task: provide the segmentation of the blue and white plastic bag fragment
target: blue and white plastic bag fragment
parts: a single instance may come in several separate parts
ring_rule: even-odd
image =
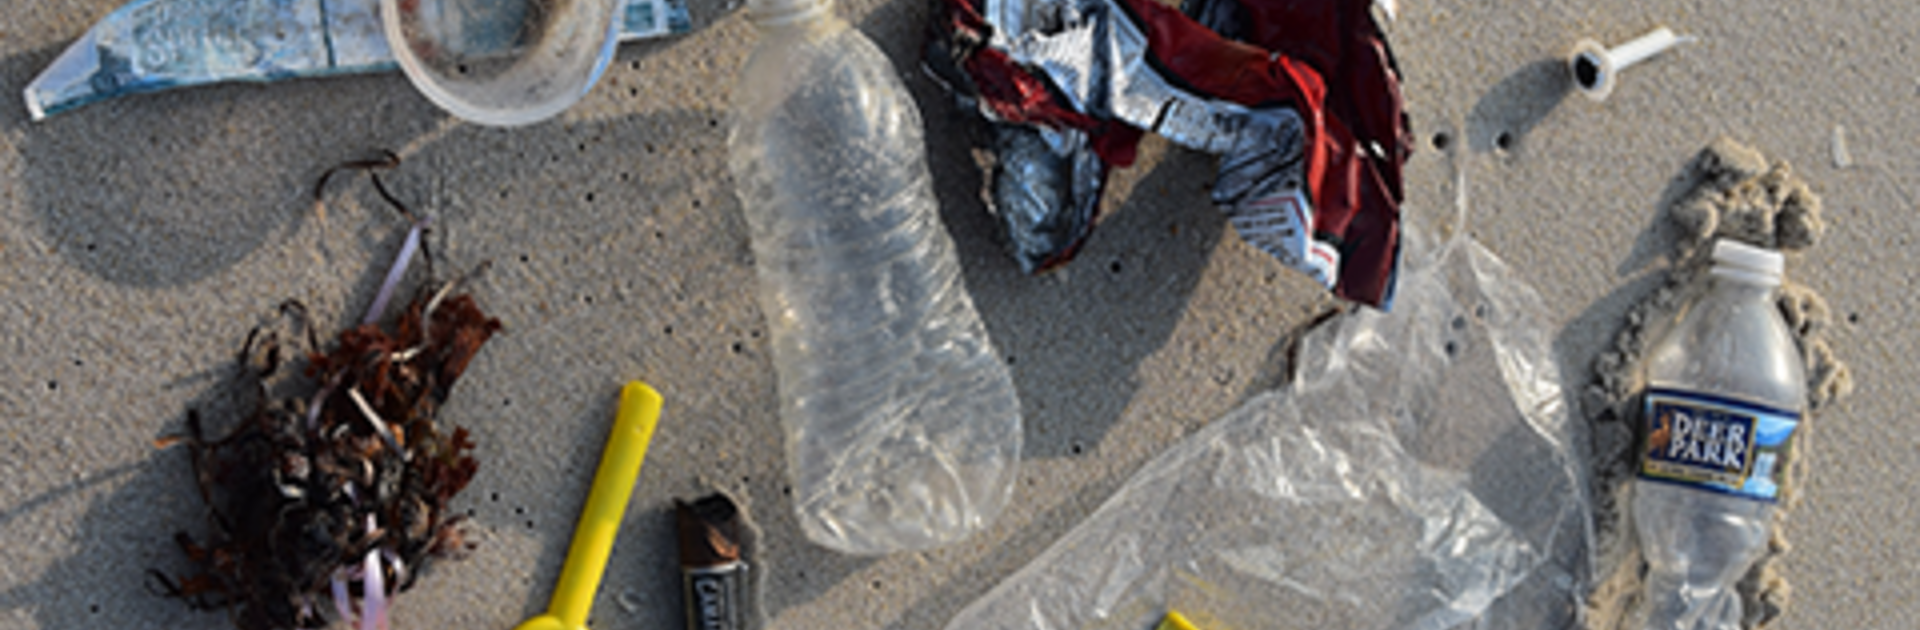
[[[1585,429],[1568,411],[1539,297],[1477,242],[1461,238],[1437,249],[1409,234],[1399,297],[1393,314],[1359,307],[1314,329],[1300,340],[1293,382],[1252,399],[1145,464],[1110,500],[1056,544],[956,616],[947,630],[1149,629],[1168,610],[1178,610],[1202,629],[1337,628],[1348,630],[1538,629],[1571,627],[1592,572]]]
[[[378,12],[379,0],[136,0],[111,13],[65,51],[24,90],[24,99],[34,121],[91,103],[120,96],[224,82],[265,82],[291,78],[391,71],[398,68],[383,32]],[[621,19],[621,42],[688,32],[692,27],[685,0],[626,0]]]

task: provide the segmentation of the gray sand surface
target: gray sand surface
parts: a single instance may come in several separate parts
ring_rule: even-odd
[[[647,379],[669,400],[596,609],[594,628],[672,628],[681,623],[669,501],[725,487],[749,505],[760,523],[768,615],[776,628],[935,628],[1098,506],[1147,457],[1281,379],[1290,335],[1335,303],[1307,281],[1238,241],[1207,202],[1211,160],[1154,140],[1111,187],[1106,220],[1075,264],[1045,278],[1024,278],[992,241],[969,144],[979,133],[916,68],[926,2],[851,0],[838,8],[899,64],[925,115],[936,184],[974,296],[1023,396],[1028,444],[1015,506],[988,532],[946,550],[872,558],[841,557],[801,540],[785,497],[771,373],[743,222],[724,171],[723,128],[730,84],[754,37],[736,5],[696,1],[692,34],[623,47],[615,67],[581,105],[553,122],[510,131],[467,126],[434,109],[397,74],[208,88],[111,101],[32,124],[13,94],[119,0],[0,0],[0,479],[0,628],[224,628],[224,615],[191,612],[144,589],[144,570],[185,571],[171,534],[201,523],[184,454],[150,442],[180,429],[188,406],[221,413],[237,344],[285,298],[303,299],[329,328],[358,317],[404,231],[364,185],[338,184],[322,218],[306,195],[328,165],[392,147],[408,160],[389,180],[398,194],[437,217],[434,250],[444,271],[494,261],[474,293],[508,328],[481,353],[441,417],[474,430],[482,472],[456,505],[472,511],[481,548],[465,561],[445,564],[397,601],[396,628],[507,628],[544,608],[623,380]],[[1819,246],[1790,260],[1787,277],[1824,295],[1833,315],[1825,339],[1853,370],[1855,394],[1821,413],[1782,565],[1794,595],[1777,628],[1899,629],[1920,626],[1920,517],[1907,476],[1920,465],[1920,436],[1904,425],[1920,338],[1904,323],[1919,313],[1920,73],[1908,62],[1920,17],[1903,2],[1600,1],[1594,2],[1405,3],[1392,33],[1421,146],[1408,170],[1409,221],[1449,216],[1462,194],[1472,206],[1471,232],[1526,275],[1551,307],[1570,384],[1583,383],[1630,307],[1661,284],[1680,231],[1661,216],[1697,150],[1724,134],[1791,165],[1822,199],[1827,230]],[[1570,93],[1557,59],[1579,37],[1621,42],[1661,23],[1702,40],[1626,71],[1610,100],[1598,105]]]

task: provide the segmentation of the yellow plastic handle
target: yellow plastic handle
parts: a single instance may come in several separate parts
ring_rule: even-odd
[[[559,581],[546,614],[523,623],[520,628],[558,628],[568,630],[583,630],[640,469],[663,406],[663,398],[646,384],[634,380],[623,388],[614,426],[602,456],[587,502],[577,526]]]
[[[1193,624],[1183,615],[1176,611],[1169,611],[1155,630],[1198,630],[1197,626]]]

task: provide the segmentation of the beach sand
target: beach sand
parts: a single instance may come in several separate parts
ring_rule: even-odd
[[[972,148],[983,131],[917,69],[927,3],[856,0],[837,9],[892,57],[922,108],[937,191],[976,302],[1023,398],[1027,448],[1014,505],[987,531],[949,549],[872,558],[841,556],[803,541],[790,512],[767,346],[744,225],[725,170],[724,131],[731,81],[755,38],[737,4],[694,2],[691,34],[624,46],[610,72],[581,104],[555,121],[507,131],[463,124],[438,111],[396,74],[215,87],[120,99],[32,123],[17,100],[0,108],[0,479],[0,628],[229,627],[224,614],[195,612],[149,591],[146,570],[186,571],[172,534],[204,522],[184,452],[153,447],[152,440],[182,430],[186,408],[231,414],[233,356],[248,331],[288,297],[303,300],[328,330],[350,323],[372,298],[405,227],[364,185],[335,185],[324,218],[313,211],[310,186],[327,166],[394,148],[406,161],[388,179],[396,194],[435,217],[434,253],[443,272],[494,263],[472,286],[478,301],[507,325],[471,366],[441,418],[474,431],[481,473],[453,506],[471,513],[479,548],[463,561],[443,563],[397,600],[394,627],[508,627],[545,608],[623,381],[647,379],[668,401],[594,613],[593,628],[676,628],[682,616],[669,501],[724,488],[749,506],[759,523],[765,611],[774,628],[935,629],[1090,513],[1148,457],[1283,379],[1289,339],[1337,303],[1305,279],[1239,241],[1208,202],[1212,159],[1150,139],[1138,164],[1113,179],[1104,221],[1076,262],[1043,278],[1024,277],[993,240]],[[1790,259],[1787,277],[1824,297],[1832,315],[1824,339],[1852,369],[1854,394],[1819,412],[1778,572],[1792,583],[1791,605],[1773,627],[1891,629],[1920,626],[1920,526],[1907,474],[1920,464],[1920,438],[1892,411],[1916,399],[1895,391],[1920,380],[1920,335],[1901,323],[1920,312],[1914,235],[1920,218],[1920,73],[1907,62],[1920,16],[1897,2],[1602,1],[1586,3],[1405,3],[1391,30],[1419,143],[1407,172],[1407,221],[1430,225],[1469,205],[1468,231],[1527,277],[1549,306],[1570,391],[1586,382],[1632,307],[1663,284],[1683,233],[1662,212],[1686,188],[1689,161],[1715,137],[1730,136],[1792,169],[1823,202],[1826,231],[1818,246]],[[120,0],[0,1],[0,94],[12,95]],[[1574,95],[1559,60],[1582,36],[1618,44],[1662,23],[1700,40],[1628,70],[1604,104]]]

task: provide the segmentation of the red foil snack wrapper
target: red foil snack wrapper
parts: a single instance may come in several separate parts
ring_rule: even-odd
[[[998,159],[989,198],[1023,267],[1033,273],[1068,261],[1090,232],[1107,172],[1130,165],[1140,132],[1155,132],[1177,144],[1220,156],[1220,172],[1212,197],[1243,239],[1352,301],[1384,307],[1390,303],[1397,262],[1401,171],[1412,146],[1393,58],[1366,0],[1196,0],[1183,12],[1146,0],[944,0],[934,19],[926,66],[966,103],[997,124],[993,148]]]

